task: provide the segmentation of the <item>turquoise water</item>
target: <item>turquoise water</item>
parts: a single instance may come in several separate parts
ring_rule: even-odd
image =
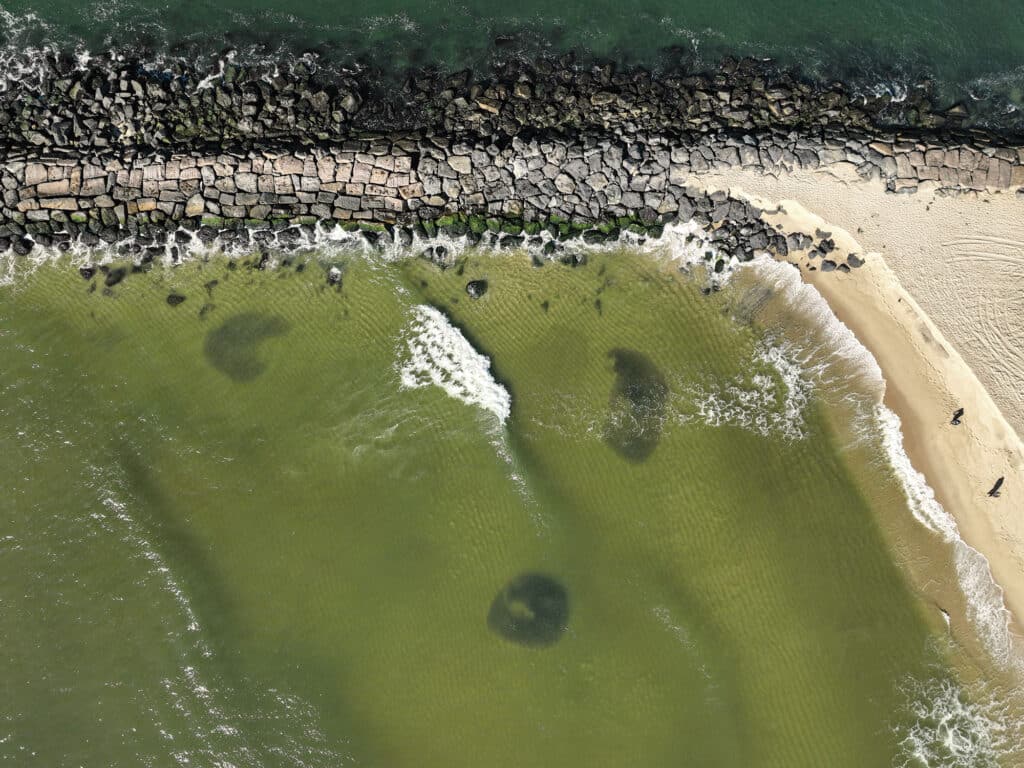
[[[215,255],[133,276],[111,289],[83,279],[66,259],[25,273],[0,290],[0,438],[2,495],[0,755],[13,765],[451,766],[455,765],[976,766],[1014,765],[1014,702],[1001,673],[969,639],[951,640],[931,600],[952,575],[947,554],[913,518],[866,419],[873,389],[853,357],[827,346],[816,319],[801,317],[780,287],[750,271],[717,294],[664,258],[626,250],[594,250],[584,266],[534,265],[526,254],[468,252],[448,271],[413,257],[393,261],[338,247],[294,255],[271,271]],[[486,295],[469,299],[468,280],[487,280]],[[344,273],[340,288],[324,279],[332,265]]]
[[[679,0],[672,2],[562,2],[555,8],[545,2],[495,3],[489,0],[402,2],[330,2],[326,0],[284,3],[273,0],[191,0],[170,5],[144,0],[121,0],[100,6],[60,0],[5,0],[0,6],[0,39],[19,51],[28,45],[54,45],[69,51],[79,44],[94,52],[116,49],[179,54],[206,60],[230,46],[278,59],[283,53],[318,51],[326,61],[365,62],[389,72],[426,64],[483,69],[492,61],[543,53],[578,52],[584,60],[591,57],[652,66],[686,63],[712,67],[722,55],[768,56],[786,65],[800,64],[808,75],[825,80],[844,79],[864,88],[883,88],[899,94],[927,77],[937,82],[943,101],[963,100],[987,112],[989,121],[1019,127],[1017,109],[1024,105],[1024,15],[1019,4],[995,0],[980,0],[967,6],[954,0],[872,0],[862,3],[729,0],[713,3]]]

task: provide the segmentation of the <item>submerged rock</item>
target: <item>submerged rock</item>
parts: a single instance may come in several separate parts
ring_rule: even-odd
[[[634,462],[646,461],[659,443],[665,416],[668,387],[659,370],[646,356],[636,351],[621,348],[611,350],[608,355],[613,358],[615,378],[610,398],[608,419],[603,437],[611,448],[624,458]]]
[[[524,646],[539,647],[550,646],[559,640],[568,626],[569,612],[568,594],[564,586],[551,576],[534,572],[526,572],[514,578],[500,590],[490,606],[487,622],[490,629],[507,640]]]
[[[182,303],[186,300],[186,296],[176,293],[171,293],[166,297],[166,301],[168,305],[172,307],[176,307]]]
[[[105,287],[112,287],[120,283],[127,274],[127,268],[122,267],[107,270],[104,281]]]
[[[207,334],[204,346],[204,353],[209,363],[234,381],[243,382],[252,381],[262,374],[266,367],[258,355],[260,345],[265,340],[285,333],[290,329],[287,321],[276,315],[253,312],[246,312],[232,317]]]
[[[481,279],[469,281],[466,285],[466,291],[469,296],[474,299],[477,299],[485,295],[488,289],[488,281]]]

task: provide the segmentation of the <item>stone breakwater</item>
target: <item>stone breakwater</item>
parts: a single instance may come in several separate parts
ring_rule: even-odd
[[[194,152],[160,154],[129,151],[114,155],[90,156],[37,153],[9,154],[0,168],[0,247],[29,248],[28,243],[62,233],[109,242],[158,229],[199,229],[204,239],[243,228],[282,228],[328,221],[348,226],[393,225],[416,227],[428,232],[458,216],[469,232],[513,228],[529,232],[550,224],[577,229],[617,223],[651,226],[698,217],[696,187],[702,173],[736,166],[773,174],[832,166],[884,181],[893,192],[911,192],[922,186],[951,190],[1019,190],[1024,184],[1024,149],[1002,147],[938,146],[897,140],[855,139],[815,142],[795,136],[754,139],[751,135],[685,146],[660,135],[639,138],[513,139],[507,143],[454,141],[436,136],[353,139],[341,144],[279,151]],[[716,208],[710,212],[708,225],[729,216],[728,210]]]
[[[742,203],[698,194],[700,174],[740,166],[775,175],[802,169],[830,168],[882,182],[895,194],[930,188],[951,191],[1019,191],[1024,185],[1024,148],[984,133],[954,130],[962,110],[936,114],[922,97],[899,108],[914,115],[914,130],[892,131],[877,125],[892,102],[855,103],[840,85],[817,89],[751,62],[726,62],[716,74],[654,78],[646,73],[616,74],[613,69],[517,71],[483,85],[465,73],[409,80],[401,98],[363,99],[358,81],[347,76],[315,92],[311,70],[266,79],[222,63],[216,76],[158,73],[123,63],[109,70],[92,66],[64,71],[54,62],[49,72],[4,91],[0,97],[0,139],[4,144],[0,175],[0,249],[26,253],[37,245],[134,241],[138,250],[168,236],[238,245],[298,242],[303,227],[339,225],[394,239],[441,231],[511,243],[547,230],[558,239],[579,234],[594,242],[630,228],[639,233],[675,220],[694,220],[711,230],[723,230],[723,221],[738,224],[727,237],[744,257],[759,249],[785,250],[786,240],[759,226]],[[406,126],[386,133],[365,130],[371,123]]]
[[[228,58],[204,69],[178,60],[152,63],[97,56],[85,64],[73,57],[41,56],[32,72],[0,72],[0,147],[71,147],[83,150],[285,144],[311,144],[340,141],[367,131],[423,130],[434,135],[505,138],[530,133],[602,133],[625,137],[658,133],[688,141],[722,132],[747,133],[795,129],[808,136],[854,130],[869,131],[883,123],[937,135],[962,129],[971,116],[963,106],[940,110],[933,105],[931,89],[924,83],[898,101],[889,95],[854,95],[840,83],[812,84],[762,61],[725,59],[713,73],[678,71],[656,75],[641,69],[618,70],[610,65],[580,68],[569,58],[505,65],[476,78],[471,72],[439,73],[427,69],[410,74],[403,85],[383,86],[374,73],[320,70],[312,59],[244,66]]]

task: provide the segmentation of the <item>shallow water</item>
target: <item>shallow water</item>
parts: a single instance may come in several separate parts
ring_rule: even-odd
[[[921,581],[953,569],[918,562],[939,545],[911,516],[877,437],[849,438],[865,425],[874,386],[851,358],[839,362],[811,326],[788,336],[776,322],[793,316],[780,290],[752,272],[708,296],[700,269],[685,275],[674,262],[631,250],[591,250],[585,266],[533,265],[527,255],[468,252],[448,271],[414,257],[391,261],[334,247],[296,256],[271,271],[216,256],[132,276],[108,290],[64,264],[46,264],[0,289],[0,446],[5,528],[0,544],[0,652],[6,672],[0,699],[0,753],[14,764],[455,765],[902,765],[985,766],[1012,759],[1014,704],[978,643],[950,638]],[[464,285],[483,279],[488,291],[471,300]],[[330,266],[343,271],[341,287],[326,284]]]

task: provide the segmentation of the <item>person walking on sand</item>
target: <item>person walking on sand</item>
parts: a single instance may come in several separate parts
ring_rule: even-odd
[[[964,414],[965,410],[962,406],[953,413],[951,424],[958,427],[961,423],[961,418]]]
[[[993,498],[998,498],[1000,495],[1000,490],[1004,482],[1005,477],[1001,475],[997,480],[993,486],[989,491],[987,495]]]

